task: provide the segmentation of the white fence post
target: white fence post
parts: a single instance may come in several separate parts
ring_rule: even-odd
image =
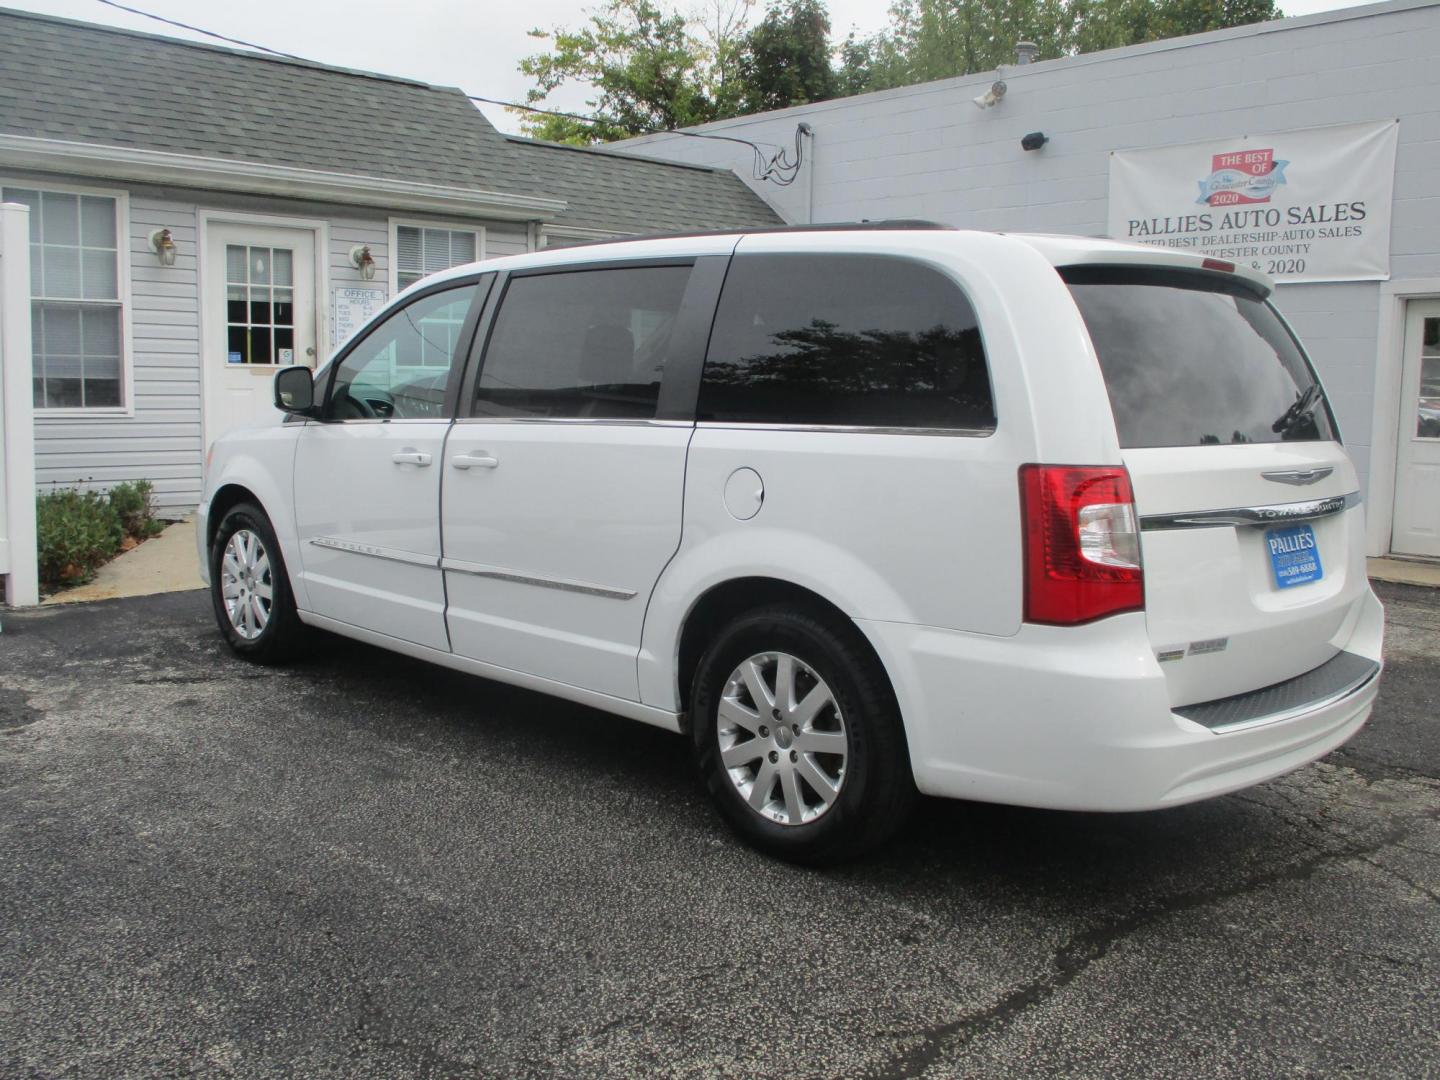
[[[30,305],[29,209],[21,204],[0,204],[0,578],[4,579],[6,603],[12,606],[34,605],[39,602],[37,557],[31,320]]]

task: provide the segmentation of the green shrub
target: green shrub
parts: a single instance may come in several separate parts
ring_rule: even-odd
[[[154,514],[153,485],[148,481],[142,480],[137,482],[116,484],[109,492],[109,503],[119,516],[125,534],[139,540],[151,537],[163,530],[165,524],[156,520]]]
[[[62,488],[40,495],[37,499],[37,523],[40,579],[45,585],[75,584],[88,580],[96,568],[119,551],[125,532],[120,516],[107,497],[96,492]]]

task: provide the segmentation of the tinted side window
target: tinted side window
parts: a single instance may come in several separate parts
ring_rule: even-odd
[[[982,340],[973,308],[956,284],[931,267],[883,255],[737,255],[725,280],[702,380],[698,418],[718,421],[981,430],[994,430],[995,417]]]
[[[691,270],[689,265],[588,270],[511,278],[502,300],[476,387],[472,415],[565,418],[652,418],[655,414],[661,378],[669,353],[669,345]]]
[[[482,285],[477,282],[423,296],[394,312],[377,325],[344,356],[336,370],[326,414],[331,420],[443,418],[446,387],[460,347],[460,331]],[[483,283],[488,290],[490,278]]]

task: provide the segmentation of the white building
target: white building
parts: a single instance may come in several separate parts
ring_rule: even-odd
[[[198,502],[206,446],[230,426],[278,416],[271,402],[271,377],[280,365],[320,363],[372,311],[421,276],[460,263],[606,236],[775,224],[776,214],[727,171],[553,145],[501,135],[458,89],[0,9],[0,199],[29,206],[36,475],[41,486],[152,481],[161,511],[179,517]]]
[[[1276,300],[1308,346],[1330,393],[1345,439],[1367,483],[1370,551],[1440,556],[1440,437],[1440,380],[1440,7],[1435,0],[1394,0],[1384,3],[1028,65],[735,119],[695,129],[793,148],[801,122],[811,129],[801,140],[806,162],[790,187],[754,180],[751,185],[790,222],[919,217],[976,229],[1108,234],[1119,195],[1112,186],[1112,159],[1147,167],[1141,150],[1214,142],[1219,149],[1257,149],[1331,136],[1309,130],[1369,122],[1394,147],[1392,192],[1384,147],[1374,163],[1385,196],[1370,200],[1368,223],[1384,222],[1381,203],[1389,196],[1389,229],[1369,229],[1380,262],[1366,270],[1350,258],[1324,283],[1294,268],[1295,245],[1280,241],[1234,247],[1229,255],[1275,265],[1281,281]],[[621,144],[646,156],[732,168],[744,178],[752,177],[751,150],[736,143],[659,134]],[[1290,183],[1343,194],[1351,177],[1343,155],[1332,176],[1305,178],[1302,162],[1289,163]],[[1187,233],[1183,222],[1156,218],[1143,239],[1164,240]],[[1211,175],[1211,147],[1200,147],[1185,185]],[[974,103],[1001,79],[1007,93],[990,108]],[[1029,152],[1020,140],[1037,131],[1049,141]],[[1333,223],[1334,207],[1318,217]]]

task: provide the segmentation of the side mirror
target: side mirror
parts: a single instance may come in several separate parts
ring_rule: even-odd
[[[303,366],[292,366],[281,370],[276,375],[274,381],[274,399],[276,408],[287,413],[305,417],[312,417],[316,415],[314,396],[314,373],[310,368]]]

